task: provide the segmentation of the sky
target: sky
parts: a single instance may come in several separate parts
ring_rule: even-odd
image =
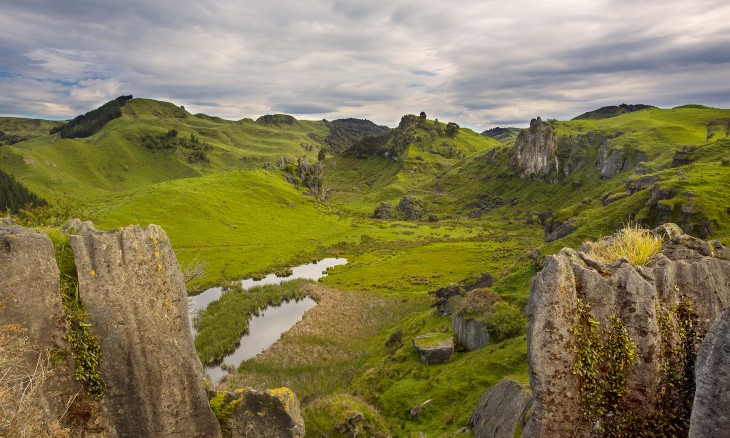
[[[393,127],[403,114],[426,112],[429,118],[452,121],[479,131],[496,126],[524,126],[534,117],[567,119],[600,106],[638,103],[669,107],[690,103],[730,108],[730,3],[726,0],[589,0],[511,1],[375,0],[153,0],[0,0],[0,115],[60,119],[74,117],[122,94],[174,102],[193,113],[200,112],[233,120],[273,113],[287,113],[302,119],[364,118]]]

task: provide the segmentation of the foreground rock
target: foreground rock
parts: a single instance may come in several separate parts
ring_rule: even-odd
[[[230,438],[256,437],[261,438],[302,438],[305,434],[305,427],[298,400],[294,393],[288,388],[281,388],[263,391],[258,391],[249,388],[245,389],[239,389],[234,392],[225,394],[224,406],[232,406],[231,414],[222,422],[223,435]]]
[[[28,379],[24,373],[35,374],[35,384],[43,386],[37,392],[38,398],[28,398],[40,404],[39,408],[47,413],[51,421],[60,418],[76,399],[81,387],[72,377],[75,365],[66,339],[65,317],[59,291],[59,272],[56,262],[53,244],[47,235],[40,231],[12,225],[12,221],[4,220],[5,225],[0,225],[0,309],[0,328],[12,328],[8,334],[24,335],[30,345],[23,344],[22,352],[8,351],[9,345],[3,344],[10,339],[1,337],[7,334],[4,329],[0,334],[0,353],[3,365],[11,365],[1,371],[0,382],[5,383],[17,378]],[[64,359],[58,361],[55,367],[45,362],[42,353],[47,349],[61,353]],[[9,357],[18,352],[22,357]],[[28,393],[34,390],[29,388]]]
[[[470,425],[474,428],[475,438],[511,438],[515,436],[515,432],[519,425],[520,430],[524,427],[532,401],[532,393],[523,385],[509,379],[503,379],[483,394],[469,420]]]
[[[635,267],[623,260],[607,265],[579,251],[564,248],[559,254],[545,258],[543,270],[533,279],[527,311],[528,319],[527,337],[530,381],[534,396],[533,411],[524,431],[525,437],[601,436],[607,427],[622,428],[638,433],[642,428],[651,428],[653,419],[681,422],[688,417],[687,406],[691,406],[691,388],[686,385],[669,386],[667,382],[690,374],[696,348],[702,335],[730,301],[730,252],[717,241],[707,242],[685,235],[675,224],[666,224],[654,231],[666,239],[663,250],[645,267]],[[597,365],[599,384],[589,393],[582,384],[586,381],[578,375],[591,375],[590,364],[578,361],[579,345],[581,354],[604,354],[599,348],[614,348],[626,361],[610,360]],[[579,333],[589,338],[593,332],[602,339],[600,343],[587,344],[577,337]],[[600,381],[606,370],[617,370],[618,379]],[[615,399],[615,405],[604,407],[604,396]],[[614,340],[613,347],[606,347],[609,338]],[[631,349],[635,356],[635,362],[631,361]]]
[[[428,365],[440,364],[448,361],[454,353],[454,343],[453,338],[450,334],[436,333],[429,333],[415,337],[413,340],[414,348],[421,358],[422,362]]]
[[[155,436],[216,437],[220,435],[218,423],[210,408],[203,385],[203,369],[195,353],[187,315],[188,303],[183,277],[167,236],[159,226],[151,225],[143,229],[136,225],[105,232],[95,230],[91,224],[75,222],[69,228],[79,233],[70,239],[78,274],[81,299],[87,307],[90,321],[100,342],[104,360],[99,370],[107,389],[102,400],[113,416],[112,420],[118,436]]]
[[[730,307],[717,320],[705,338],[699,351],[696,364],[696,389],[691,417],[689,436],[695,438],[719,436],[730,431],[730,363],[728,359],[730,355]]]

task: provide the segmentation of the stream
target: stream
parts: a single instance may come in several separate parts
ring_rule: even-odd
[[[227,374],[223,366],[231,366],[236,368],[244,361],[254,357],[268,348],[276,342],[280,336],[301,320],[305,313],[316,305],[315,301],[308,297],[302,299],[285,301],[278,306],[270,306],[260,311],[258,316],[251,316],[248,332],[241,337],[238,348],[233,352],[223,358],[222,364],[215,366],[206,366],[205,371],[215,385]],[[327,258],[320,261],[299,266],[292,268],[292,275],[287,277],[278,277],[274,274],[270,274],[260,280],[246,279],[239,281],[244,290],[255,286],[277,284],[296,279],[306,279],[317,280],[327,275],[326,270],[332,267],[346,264],[347,260],[343,258]],[[200,294],[189,298],[189,305],[191,325],[193,317],[202,310],[206,309],[210,303],[219,299],[223,292],[223,287],[218,286],[206,290]],[[193,326],[193,337],[197,333]]]

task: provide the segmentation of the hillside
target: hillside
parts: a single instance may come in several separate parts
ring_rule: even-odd
[[[580,120],[593,119],[598,120],[613,117],[632,112],[651,108],[655,108],[654,106],[642,104],[621,104],[617,106],[608,106],[584,113],[572,119],[573,120]]]
[[[164,228],[182,266],[197,260],[206,263],[206,275],[188,284],[189,292],[242,277],[265,274],[324,257],[346,257],[349,263],[327,271],[330,275],[306,289],[324,301],[298,332],[287,335],[268,352],[244,364],[226,385],[288,385],[302,398],[307,419],[320,434],[332,426],[341,403],[372,411],[387,424],[393,437],[423,432],[431,436],[450,435],[464,426],[481,393],[506,376],[527,383],[526,342],[523,331],[473,351],[457,350],[445,365],[424,365],[412,346],[412,338],[432,331],[449,337],[452,317],[432,308],[439,295],[459,289],[465,315],[489,320],[494,314],[493,301],[504,301],[502,308],[518,310],[508,321],[520,326],[520,311],[527,303],[530,283],[545,256],[609,234],[631,220],[652,227],[672,220],[695,236],[730,243],[730,110],[689,105],[670,109],[648,108],[607,117],[566,121],[534,119],[528,129],[493,133],[499,140],[450,123],[407,114],[393,130],[356,119],[332,122],[299,120],[278,114],[234,121],[189,112],[173,104],[135,98],[121,107],[121,113],[88,138],[64,139],[47,133],[60,123],[0,118],[0,123],[29,138],[0,148],[0,168],[51,202],[67,196],[75,200],[100,229],[152,222]],[[302,155],[323,188],[315,197],[302,181]],[[487,273],[493,282],[486,288],[466,288]],[[386,349],[385,342],[397,333],[403,338],[399,347]],[[430,399],[418,418],[409,417],[408,410]],[[325,159],[318,164],[318,154],[324,147]]]

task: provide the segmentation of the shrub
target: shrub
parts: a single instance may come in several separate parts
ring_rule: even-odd
[[[624,259],[634,266],[647,265],[652,258],[662,250],[662,242],[661,238],[656,236],[649,230],[641,228],[637,225],[631,225],[629,224],[609,238],[603,239],[597,242],[585,242],[584,247],[589,255],[605,263],[611,263],[620,259]]]
[[[526,318],[519,309],[514,305],[504,301],[499,301],[493,304],[493,312],[486,314],[483,318],[489,332],[497,341],[511,338],[524,333],[527,322]]]

